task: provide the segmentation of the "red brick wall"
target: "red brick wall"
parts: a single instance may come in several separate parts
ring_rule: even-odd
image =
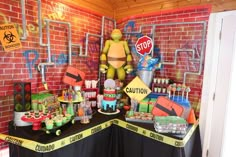
[[[47,58],[47,48],[39,46],[39,31],[37,22],[38,16],[37,0],[26,0],[26,8],[27,32],[28,36],[26,40],[22,40],[23,49],[21,49],[9,52],[4,52],[2,47],[0,44],[0,133],[7,133],[8,129],[7,128],[8,122],[13,119],[13,83],[16,81],[30,81],[31,83],[33,93],[40,92],[44,90],[41,80],[41,76],[35,67],[41,62],[45,62]],[[85,35],[87,32],[100,35],[101,33],[101,24],[102,16],[94,13],[94,14],[83,9],[65,5],[56,1],[46,1],[42,0],[42,17],[59,21],[70,22],[72,29],[72,44],[79,44],[83,45],[83,53],[85,50]],[[57,64],[54,66],[48,66],[46,72],[46,80],[49,90],[57,92],[57,91],[66,87],[66,85],[62,81],[64,73],[68,64],[68,60],[66,58],[68,55],[67,28],[65,25],[55,24],[50,24],[51,49],[51,53],[53,57],[53,61]],[[98,53],[100,50],[100,38],[89,38],[89,46],[88,53],[89,57],[79,57],[79,52],[78,48],[72,48],[72,65],[86,73],[86,79],[98,79]],[[19,24],[19,31],[22,32],[21,25],[22,21],[20,1],[10,0],[8,1],[4,0],[0,0],[0,24],[11,23]],[[31,67],[30,70],[27,66],[27,61],[25,55],[28,53],[30,63],[35,59],[35,55],[40,56]],[[45,26],[43,26],[43,42],[46,43]],[[4,144],[0,142],[0,147],[4,147]],[[30,78],[30,71],[31,69],[32,78]],[[61,12],[57,11],[61,9]]]
[[[16,81],[30,81],[32,86],[32,93],[40,92],[44,90],[41,80],[41,76],[35,67],[41,62],[45,62],[47,58],[47,52],[46,48],[39,45],[39,33],[37,21],[37,4],[35,0],[26,0],[27,39],[22,41],[23,48],[21,49],[5,53],[0,45],[0,129],[0,133],[7,133],[7,126],[9,121],[13,119],[13,83]],[[65,5],[56,1],[46,1],[42,0],[42,17],[60,21],[70,22],[72,27],[72,44],[83,44],[83,52],[85,49],[85,35],[87,32],[95,34],[101,34],[101,15],[94,14],[83,9]],[[68,60],[64,58],[68,55],[67,38],[67,29],[64,25],[54,24],[50,24],[51,42],[51,53],[56,64],[55,66],[48,66],[46,72],[46,81],[50,90],[56,92],[68,86],[61,82],[68,63]],[[130,20],[135,21],[134,31],[138,30],[139,26],[147,24],[154,24],[174,22],[195,21],[208,20],[209,12],[209,7],[199,7],[195,9],[194,8],[161,13],[151,15],[131,17],[118,22],[118,28],[124,29]],[[193,46],[199,38],[198,26],[190,27],[186,27],[182,26],[180,32],[177,27],[175,31],[181,33],[176,35],[171,35],[170,28],[162,27],[156,29],[156,38],[155,43],[159,49],[165,61],[172,60],[174,49],[186,46]],[[89,57],[79,57],[77,48],[72,48],[72,66],[76,67],[86,73],[86,79],[97,79],[98,59],[98,53],[100,50],[100,39],[96,38],[91,38],[89,44]],[[19,1],[11,0],[8,1],[0,0],[0,24],[11,23],[15,23],[19,25],[19,31],[22,32],[21,25],[21,8]],[[181,53],[178,57],[177,66],[164,66],[161,72],[157,72],[156,76],[171,78],[177,82],[181,82],[183,74],[187,67],[189,55],[185,53]],[[187,78],[187,85],[191,87],[190,99],[193,106],[197,106],[200,101],[202,82],[202,75],[198,76],[192,75]],[[25,55],[28,53],[30,62],[35,58],[35,54],[40,56],[29,69]],[[105,40],[109,37],[110,32],[112,28],[110,21],[105,27],[109,28],[105,33]],[[198,64],[193,66],[189,66],[190,70],[194,70],[200,66]],[[143,33],[146,35],[151,31],[147,28]],[[0,141],[0,148],[7,145]],[[45,28],[44,29],[44,38],[43,42],[46,43]],[[191,42],[186,43],[190,36]],[[128,76],[129,80],[133,76]],[[125,38],[129,37],[124,35]],[[137,40],[132,38],[133,41]],[[32,79],[30,76],[32,73]]]
[[[200,54],[202,42],[201,41],[203,29],[203,24],[185,24],[185,22],[195,22],[204,21],[208,22],[208,20],[210,13],[210,6],[200,6],[198,7],[191,8],[187,8],[155,13],[157,14],[141,15],[127,18],[117,22],[119,27],[125,32],[139,32],[140,26],[149,25],[154,25],[163,24],[163,26],[155,26],[155,38],[154,43],[156,48],[159,48],[159,54],[161,54],[162,61],[167,62],[174,62],[174,53],[176,49],[187,48],[196,48]],[[177,55],[177,65],[163,65],[163,69],[155,71],[155,77],[164,78],[169,78],[178,83],[183,83],[184,72],[198,72],[199,68],[199,63],[188,61],[192,57],[192,53],[182,52]],[[187,75],[186,80],[186,86],[190,86],[191,90],[189,94],[189,99],[193,107],[198,115],[200,104],[201,94],[203,78],[203,69],[200,75]],[[147,26],[142,28],[142,33],[138,34],[127,34],[125,37],[129,42],[136,65],[139,59],[136,51],[133,47],[136,42],[139,35],[146,35],[150,36],[152,26]],[[179,23],[181,24],[167,25],[171,23]],[[199,59],[198,53],[194,56]],[[157,56],[157,51],[155,51],[154,56]],[[205,52],[205,45],[203,50]],[[203,57],[206,55],[203,53]],[[205,44],[205,40],[203,43]],[[204,61],[203,66],[204,68]]]

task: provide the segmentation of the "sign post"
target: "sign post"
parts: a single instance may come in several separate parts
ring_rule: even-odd
[[[144,36],[140,37],[137,41],[135,45],[136,51],[141,55],[150,54],[150,53],[153,48],[153,42],[151,38],[147,36]]]
[[[74,86],[82,86],[83,82],[85,78],[85,74],[84,72],[79,70],[79,69],[69,66],[68,67],[65,74],[63,78],[63,82],[69,85]]]
[[[134,99],[138,101],[139,102],[145,98],[145,97],[151,93],[151,91],[147,85],[137,76],[123,89],[126,94],[132,99]]]

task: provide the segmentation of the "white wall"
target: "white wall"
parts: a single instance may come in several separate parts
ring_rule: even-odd
[[[235,134],[236,128],[235,120],[236,118],[235,116],[236,112],[236,103],[235,98],[236,94],[236,32],[234,32],[234,43],[233,52],[234,52],[232,56],[231,74],[229,78],[230,85],[229,90],[227,105],[226,111],[225,122],[223,138],[222,145],[222,150],[221,155],[222,157],[226,157],[235,156],[235,144],[234,144],[236,140],[236,132]],[[235,28],[236,27],[236,23],[234,23]],[[236,21],[236,17],[235,15],[235,19]]]
[[[203,155],[201,156],[205,157],[206,156],[206,152],[209,146],[211,125],[212,116],[213,105],[214,101],[213,99],[215,91],[216,80],[217,70],[217,66],[214,66],[218,64],[219,48],[220,42],[219,38],[219,34],[221,29],[221,22],[217,21],[216,20],[216,14],[211,14],[209,19],[208,28],[207,39],[206,50],[204,70],[204,76],[203,83],[201,100],[200,117],[199,122],[200,120],[200,132],[203,151]]]
[[[203,88],[201,112],[200,113],[200,127],[202,144],[203,148],[203,152],[202,156],[205,157],[206,156],[206,152],[208,149],[208,157],[229,157],[228,154],[227,138],[232,140],[229,134],[233,123],[229,122],[231,116],[229,113],[233,114],[233,107],[231,110],[230,99],[230,95],[232,95],[233,75],[233,70],[235,59],[235,48],[236,40],[235,36],[236,28],[236,11],[227,12],[211,14],[209,22],[207,43],[206,56],[205,60],[206,60],[205,66]],[[213,101],[213,96],[215,93],[215,98]],[[220,36],[220,31],[221,33],[221,39]]]

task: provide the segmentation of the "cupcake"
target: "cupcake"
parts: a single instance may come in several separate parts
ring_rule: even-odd
[[[27,117],[29,115],[30,115],[27,111],[24,115]]]
[[[35,114],[35,118],[38,119],[40,118],[40,115]]]
[[[45,121],[46,126],[46,130],[47,129],[49,130],[53,128],[53,122],[54,124],[53,120],[48,119],[48,120]]]
[[[25,117],[30,118],[31,118],[31,115],[30,114]]]
[[[65,124],[67,121],[67,117],[63,117],[62,119],[62,123]]]
[[[69,120],[70,120],[72,116],[71,114],[67,114],[65,115],[68,121]]]
[[[56,126],[60,127],[58,126],[62,126],[62,119],[58,119],[55,121],[56,125]]]

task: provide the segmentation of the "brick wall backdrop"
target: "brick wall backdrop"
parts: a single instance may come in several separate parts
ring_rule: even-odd
[[[210,6],[201,6],[192,8],[187,8],[155,13],[157,14],[142,15],[131,17],[121,20],[117,22],[119,28],[121,28],[125,35],[125,37],[129,42],[134,60],[136,64],[140,58],[135,49],[135,44],[138,38],[143,35],[147,35],[151,37],[154,33],[155,38],[154,41],[155,46],[154,57],[161,55],[162,62],[174,62],[174,54],[176,49],[195,49],[196,52],[194,57],[198,59],[200,54],[202,43],[203,45],[207,41],[201,42],[203,29],[203,25],[198,23],[194,24],[185,24],[188,22],[197,22],[206,21],[206,25],[210,14]],[[178,83],[182,84],[183,82],[184,72],[192,72],[197,73],[200,66],[199,62],[194,62],[190,60],[193,57],[191,53],[184,51],[177,54],[177,65],[163,65],[163,69],[155,71],[155,77],[162,78],[169,78],[178,84]],[[194,108],[197,115],[199,114],[199,110],[201,97],[202,84],[203,80],[204,60],[201,75],[186,75],[186,86],[190,86],[191,90],[189,94],[189,99],[193,108]],[[152,32],[152,25],[156,25],[155,29],[155,33]],[[140,27],[142,27],[142,31],[138,33],[140,31]],[[173,22],[175,24],[168,25]],[[205,52],[205,45],[203,50]],[[203,57],[206,55],[203,53]]]
[[[39,45],[38,13],[37,0],[26,0],[26,11],[27,39],[22,41],[23,48],[21,49],[9,52],[4,52],[2,46],[0,46],[0,133],[7,133],[8,129],[8,122],[13,119],[13,83],[16,81],[30,81],[31,83],[33,93],[40,92],[44,90],[41,80],[41,76],[37,69],[37,65],[41,62],[46,62],[47,58],[47,48]],[[83,47],[83,53],[85,50],[85,34],[88,33],[101,35],[101,24],[102,16],[83,9],[65,5],[55,0],[47,1],[42,0],[42,18],[46,18],[59,21],[70,22],[72,29],[72,44],[81,44]],[[46,73],[46,81],[50,90],[56,92],[61,89],[66,88],[66,85],[62,81],[64,73],[68,64],[68,38],[66,25],[52,23],[50,26],[50,36],[52,60],[57,65],[51,66],[47,66]],[[98,53],[100,50],[100,39],[96,38],[90,37],[89,42],[88,53],[89,57],[80,57],[78,48],[74,47],[72,49],[72,66],[78,68],[86,73],[86,79],[98,79]],[[11,0],[8,1],[4,0],[0,0],[0,24],[13,23],[19,25],[18,29],[22,36],[22,20],[20,0],[19,1]],[[43,42],[46,43],[45,24],[43,27]],[[0,142],[0,148],[6,146],[3,142]],[[37,55],[39,59],[35,59]]]
[[[27,39],[22,41],[23,48],[21,49],[5,53],[0,45],[0,133],[7,133],[8,122],[13,119],[13,83],[17,81],[31,81],[32,93],[40,92],[44,90],[41,80],[41,76],[37,69],[37,65],[41,62],[46,62],[47,58],[47,48],[39,46],[39,37],[37,1],[33,0],[26,0],[26,9]],[[46,18],[59,21],[70,22],[72,27],[72,44],[81,44],[85,52],[85,33],[89,33],[101,35],[101,22],[102,16],[83,9],[72,6],[65,5],[55,0],[49,1],[42,0],[42,18]],[[193,48],[195,45],[199,50],[199,44],[201,29],[199,25],[184,26],[182,25],[173,28],[164,26],[156,29],[155,34],[155,43],[157,50],[155,53],[159,50],[163,60],[168,62],[173,60],[174,49],[186,47]],[[64,25],[58,24],[50,24],[50,36],[52,45],[51,48],[52,59],[56,65],[47,67],[46,72],[46,81],[50,90],[58,93],[59,90],[68,87],[62,81],[64,73],[68,64],[67,29]],[[118,21],[118,27],[124,32],[133,31],[137,31],[140,26],[148,24],[158,24],[162,23],[196,21],[208,20],[210,9],[207,7],[198,7],[159,13],[148,15],[144,15],[132,17]],[[98,79],[98,65],[100,46],[100,39],[91,37],[89,41],[88,57],[80,57],[78,48],[72,48],[72,66],[86,72],[86,79]],[[178,54],[177,66],[166,66],[160,71],[155,72],[157,77],[161,77],[170,78],[179,83],[183,80],[183,72],[187,70],[194,72],[198,70],[199,65],[192,63],[188,60],[191,55],[183,52]],[[10,0],[8,1],[0,0],[0,24],[11,23],[19,24],[18,30],[22,35],[22,29],[21,25],[22,21],[20,1]],[[189,75],[185,84],[191,87],[190,100],[193,107],[197,108],[200,101],[203,73],[199,76],[195,75]],[[138,36],[123,33],[124,39],[129,40],[130,48],[134,58],[135,65],[139,58],[135,55],[134,44]],[[104,31],[105,39],[108,39],[113,28],[112,24],[109,20],[104,27],[108,28]],[[142,33],[145,35],[150,35],[150,28],[146,27]],[[46,43],[45,25],[43,27],[43,42]],[[0,141],[0,149],[8,145]],[[126,80],[131,80],[135,75],[129,75]]]

